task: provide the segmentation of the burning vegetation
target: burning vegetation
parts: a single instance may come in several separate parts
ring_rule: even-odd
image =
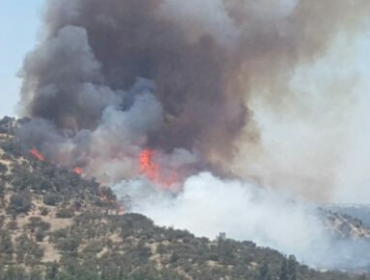
[[[154,151],[149,149],[144,149],[140,154],[139,158],[140,166],[140,170],[142,174],[152,181],[155,182],[159,181],[159,165],[153,162]]]
[[[153,150],[149,149],[145,149],[140,153],[139,158],[140,170],[141,174],[150,180],[150,181],[164,189],[171,190],[176,190],[176,185],[180,184],[179,177],[175,170],[171,170],[167,169],[163,166],[159,165],[161,164],[156,161],[160,158],[160,155]]]
[[[45,158],[36,148],[32,148],[30,151],[30,153],[33,157],[39,161],[45,161]]]
[[[78,175],[82,175],[83,173],[83,168],[79,167],[77,167],[73,169],[73,172]]]

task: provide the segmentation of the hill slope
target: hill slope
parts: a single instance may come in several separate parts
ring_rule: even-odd
[[[14,280],[29,279],[78,279],[101,280],[143,279],[147,280],[164,279],[172,280],[181,279],[207,280],[226,279],[236,280],[241,279],[269,280],[322,279],[370,279],[365,276],[353,276],[337,272],[318,272],[298,263],[293,256],[286,257],[278,252],[267,248],[260,248],[251,242],[239,242],[230,240],[222,233],[215,241],[204,238],[197,238],[189,232],[154,226],[152,221],[141,215],[135,214],[122,215],[113,193],[93,180],[86,180],[72,170],[61,169],[51,163],[40,161],[36,157],[22,151],[12,133],[14,122],[8,120],[5,124],[12,124],[1,128],[0,145],[0,279]]]

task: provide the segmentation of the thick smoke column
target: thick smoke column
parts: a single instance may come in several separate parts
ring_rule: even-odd
[[[217,179],[206,173],[187,178],[201,170],[210,169],[223,177],[243,178],[306,198],[328,200],[332,199],[338,154],[345,145],[338,139],[345,125],[336,130],[332,125],[347,119],[342,106],[350,103],[350,98],[322,98],[322,91],[337,91],[340,85],[351,87],[344,78],[336,87],[328,86],[310,72],[311,68],[321,69],[320,64],[329,65],[333,44],[341,38],[354,38],[363,31],[370,8],[369,0],[187,0],[50,0],[47,5],[43,37],[34,51],[26,58],[22,73],[24,79],[20,107],[23,116],[31,117],[31,121],[22,127],[18,134],[28,149],[36,146],[47,159],[72,168],[83,167],[84,173],[112,186],[120,193],[132,195],[134,210],[147,214],[161,224],[189,228],[200,235],[213,235],[218,231],[225,231],[235,238],[257,240],[259,244],[295,254],[307,262],[325,260],[328,266],[337,267],[349,261],[333,258],[332,243],[356,261],[356,250],[344,243],[339,245],[324,233],[323,225],[311,208],[303,204],[292,204],[273,191],[261,190],[249,183]],[[136,180],[141,174],[138,158],[147,148],[167,174],[176,169],[184,183],[183,190],[175,197],[156,190],[144,180]],[[241,230],[238,221],[225,222],[229,211],[243,214],[244,226]],[[192,209],[196,209],[208,218],[216,208],[220,219],[205,223]],[[281,212],[274,223],[262,223],[257,219],[266,220],[275,214],[277,208]],[[318,257],[310,246],[316,242],[324,249]],[[318,111],[331,112],[329,119],[321,114],[315,119]],[[291,220],[298,232],[288,230]],[[320,95],[308,96],[306,90]]]
[[[248,121],[248,111],[245,104],[248,93],[261,87],[269,87],[277,91],[286,85],[287,75],[302,63],[313,59],[324,50],[338,30],[354,28],[359,16],[369,5],[367,1],[328,1],[324,4],[320,1],[267,1],[191,1],[184,3],[162,0],[110,0],[76,1],[54,0],[49,3],[46,17],[45,36],[39,46],[26,60],[23,73],[24,79],[22,103],[25,115],[49,120],[59,129],[67,129],[77,131],[84,129],[95,129],[100,123],[104,110],[112,103],[122,111],[129,107],[133,99],[121,93],[130,89],[138,77],[149,79],[156,84],[155,95],[163,107],[164,122],[154,131],[148,132],[148,145],[171,152],[175,148],[195,150],[212,159],[231,157],[236,150],[235,141]],[[271,102],[279,102],[280,97],[271,93]]]
[[[223,145],[232,142],[245,124],[246,109],[244,105],[243,92],[232,87],[231,83],[242,64],[240,55],[241,45],[235,36],[228,38],[236,29],[220,2],[218,8],[209,3],[204,8],[211,12],[215,9],[219,9],[220,19],[215,19],[219,30],[213,30],[213,23],[205,19],[194,26],[187,26],[189,14],[176,15],[171,11],[173,4],[155,0],[103,1],[75,1],[74,5],[66,1],[52,1],[48,10],[46,37],[37,50],[31,54],[25,64],[25,82],[23,98],[23,105],[29,115],[52,121],[58,128],[79,130],[84,129],[95,129],[100,122],[104,110],[108,104],[115,104],[124,110],[130,107],[130,97],[122,98],[122,91],[126,91],[134,85],[138,77],[154,81],[156,86],[155,95],[162,105],[166,119],[158,130],[149,133],[148,145],[171,152],[175,148],[195,149],[207,154],[217,151],[224,156],[231,154],[232,145]],[[224,21],[229,21],[229,25],[224,26]],[[187,21],[182,24],[181,17]]]

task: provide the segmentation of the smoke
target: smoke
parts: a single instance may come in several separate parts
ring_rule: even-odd
[[[171,194],[155,192],[148,182],[141,181],[130,181],[115,185],[113,188],[119,196],[130,195],[133,202],[132,207],[133,211],[142,213],[153,219],[157,223],[164,226],[190,230],[193,234],[214,238],[222,232],[226,233],[227,237],[239,240],[252,240],[261,246],[271,247],[288,254],[293,254],[301,261],[309,265],[322,268],[362,269],[368,266],[370,244],[359,240],[347,240],[334,237],[328,229],[324,217],[320,214],[315,206],[301,201],[295,201],[290,198],[277,193],[269,189],[261,189],[250,183],[233,180],[222,180],[209,173],[202,173],[195,176],[189,177],[185,183],[183,192],[174,198]]]
[[[25,81],[23,93],[23,105],[28,115],[45,118],[55,123],[58,128],[78,129],[95,129],[101,118],[104,108],[121,95],[119,91],[131,89],[138,77],[149,79],[155,82],[157,88],[156,95],[163,107],[167,120],[159,131],[151,132],[147,144],[168,151],[178,148],[196,149],[206,154],[216,150],[225,155],[230,154],[232,149],[220,144],[224,142],[232,142],[244,124],[245,109],[241,93],[228,90],[228,70],[240,67],[233,62],[236,58],[211,34],[219,30],[208,30],[206,21],[204,32],[200,31],[199,38],[192,39],[193,30],[186,31],[175,19],[165,18],[166,3],[159,1],[111,1],[107,3],[100,1],[80,1],[72,7],[77,10],[73,13],[66,8],[54,10],[62,1],[53,1],[47,17],[48,28],[45,40],[26,60],[24,70]],[[121,100],[121,107],[129,107],[129,101]],[[85,94],[88,89],[93,89],[91,96]]]
[[[327,234],[317,213],[303,201],[326,202],[347,200],[358,201],[366,194],[367,169],[358,167],[368,162],[367,112],[366,108],[368,85],[362,60],[369,55],[366,49],[370,41],[364,38],[364,30],[368,30],[370,2],[366,0],[351,1],[343,0],[209,0],[199,1],[141,0],[50,0],[47,6],[42,40],[25,60],[22,72],[23,83],[19,113],[31,119],[18,133],[26,149],[37,147],[48,159],[62,166],[83,168],[85,176],[93,176],[115,188],[120,195],[131,194],[133,210],[146,214],[159,223],[189,229],[200,235],[215,236],[220,230],[237,239],[252,239],[261,244],[295,254],[308,263],[339,267],[363,256],[355,244],[336,241]],[[145,178],[138,159],[145,148],[155,151],[155,161],[167,174],[177,171],[178,185],[168,193]],[[349,252],[350,260],[333,253],[333,246]],[[197,174],[201,171],[211,172],[223,179],[217,179],[208,173]]]
[[[189,1],[181,4],[171,1],[158,0],[122,1],[79,0],[72,4],[62,0],[50,1],[46,16],[45,37],[33,53],[26,59],[23,73],[24,81],[21,105],[25,115],[51,120],[59,129],[96,129],[105,108],[112,103],[128,106],[119,93],[131,88],[138,77],[152,80],[157,88],[155,95],[163,106],[165,121],[159,130],[149,133],[148,145],[170,152],[178,147],[201,152],[204,157],[215,159],[235,156],[237,149],[235,142],[248,121],[248,111],[246,101],[252,92],[266,88],[276,93],[268,99],[280,99],[277,94],[286,88],[288,74],[304,63],[313,59],[322,53],[339,30],[354,31],[367,4],[366,0],[351,4],[346,1],[327,2],[324,6],[331,9],[317,9],[320,1],[279,1],[270,6],[272,1],[201,1]]]
[[[353,38],[347,34],[339,34],[320,58],[308,64],[300,66],[289,81],[289,90],[281,94],[282,102],[274,105],[266,96],[253,94],[248,105],[253,114],[253,121],[259,132],[259,140],[258,144],[248,142],[249,132],[247,128],[240,140],[240,155],[234,162],[234,172],[245,178],[256,178],[260,184],[273,186],[290,194],[322,202],[342,202],[367,203],[368,188],[366,186],[368,179],[367,165],[369,156],[369,136],[366,129],[369,116],[367,108],[370,85],[367,76],[369,70],[365,63],[370,57],[368,50],[370,44],[369,35],[363,35]]]

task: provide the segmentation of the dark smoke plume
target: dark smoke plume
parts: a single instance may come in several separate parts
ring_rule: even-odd
[[[103,111],[114,96],[113,92],[126,91],[132,87],[139,76],[154,81],[156,88],[155,94],[163,107],[166,120],[160,129],[151,133],[148,145],[170,151],[176,148],[197,149],[206,153],[216,150],[230,154],[230,144],[244,126],[246,113],[242,92],[228,87],[233,72],[238,71],[242,64],[239,47],[230,51],[226,42],[221,42],[208,32],[202,32],[195,40],[189,37],[198,30],[186,30],[176,20],[164,15],[162,11],[163,1],[154,0],[98,1],[74,1],[73,5],[65,1],[52,1],[49,5],[47,20],[47,34],[45,40],[25,63],[25,85],[23,93],[23,103],[29,116],[50,120],[60,128],[95,129],[99,124]],[[129,100],[123,100],[120,105],[123,111],[129,105]]]
[[[340,30],[355,30],[360,17],[370,5],[367,0],[352,2],[344,0],[329,0],[324,3],[320,0],[282,0],[276,1],[234,0],[180,1],[158,0],[51,0],[48,4],[45,18],[44,37],[34,52],[27,57],[23,71],[24,80],[21,105],[24,116],[46,120],[62,135],[74,135],[84,130],[95,131],[104,121],[104,115],[109,107],[114,107],[116,111],[127,112],[135,104],[137,82],[139,78],[152,82],[149,90],[162,107],[162,121],[157,125],[141,131],[145,140],[141,144],[168,152],[180,149],[196,152],[212,161],[231,159],[237,150],[236,141],[249,122],[248,97],[251,93],[265,94],[277,108],[282,108],[284,98],[281,94],[286,89],[289,75],[299,66],[314,59],[326,50],[327,46]],[[258,141],[258,131],[252,130],[253,141]],[[146,108],[141,114],[146,115]]]

